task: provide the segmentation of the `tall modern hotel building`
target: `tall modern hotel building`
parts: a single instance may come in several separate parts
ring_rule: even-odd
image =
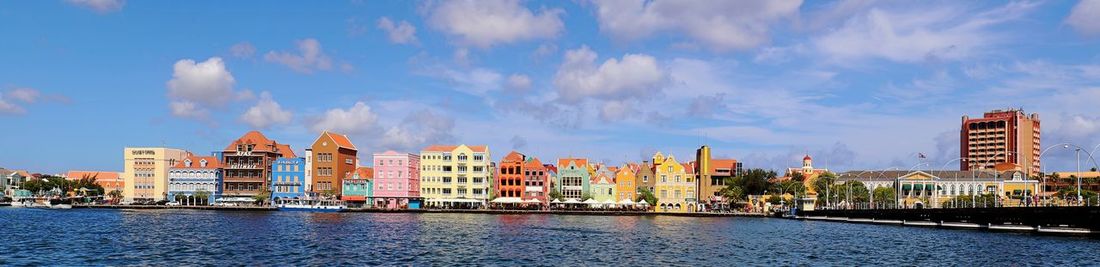
[[[1037,175],[1040,171],[1041,161],[1039,157],[1041,146],[1040,121],[1037,113],[1025,114],[1023,110],[1017,109],[997,110],[985,113],[983,117],[977,118],[962,117],[960,144],[961,170],[994,169],[1016,169],[1025,170],[1030,175]]]

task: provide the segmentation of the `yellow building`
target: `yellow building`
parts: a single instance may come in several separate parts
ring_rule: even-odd
[[[429,207],[446,208],[476,208],[483,207],[490,198],[491,183],[490,179],[491,171],[490,167],[491,161],[490,153],[487,146],[472,146],[460,145],[456,146],[434,145],[428,147],[421,151],[420,169],[421,177],[421,196],[426,199],[426,203]]]
[[[191,154],[182,149],[142,147],[143,148],[124,148],[124,167],[123,176],[124,184],[123,197],[124,201],[157,201],[165,199],[168,191],[168,169]]]
[[[636,200],[637,185],[635,183],[636,178],[635,171],[636,165],[625,164],[617,170],[615,179],[617,196],[615,197],[615,201],[622,201],[627,200],[632,201]]]
[[[694,211],[697,204],[696,197],[697,186],[694,180],[693,168],[679,163],[672,154],[666,157],[659,152],[653,156],[654,168],[654,173],[656,178],[655,187],[655,193],[658,200],[656,208],[656,212],[689,212]]]

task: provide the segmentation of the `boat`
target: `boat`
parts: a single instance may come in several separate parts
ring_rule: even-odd
[[[40,201],[31,202],[24,202],[25,207],[31,208],[48,209],[71,209],[73,205],[65,203],[60,199],[42,199],[41,203]]]
[[[304,199],[292,199],[288,200],[280,200],[274,205],[281,211],[295,211],[318,212],[340,212],[346,210],[347,206],[342,201],[336,200]]]

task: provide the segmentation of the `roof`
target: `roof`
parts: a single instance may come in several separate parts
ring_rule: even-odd
[[[588,159],[576,158],[562,158],[558,160],[558,165],[556,165],[560,168],[566,168],[571,163],[575,164],[578,167],[583,168],[587,168],[588,163]]]
[[[602,184],[615,184],[614,180],[613,175],[608,175],[608,172],[604,172],[600,171],[602,172],[598,172],[590,178],[590,182],[593,184],[601,184],[601,181],[605,181],[607,182],[602,182]]]
[[[516,151],[512,151],[504,157],[501,161],[504,162],[508,162],[519,163],[523,162],[526,158],[526,156]]]
[[[290,145],[286,144],[277,144],[276,146],[277,152],[281,153],[283,158],[295,158],[297,157]]]
[[[241,137],[235,140],[228,145],[223,151],[236,151],[236,145],[241,144],[262,144],[265,146],[256,146],[253,151],[269,151],[267,145],[274,145],[275,143],[273,140],[269,139],[259,131],[249,131]]]
[[[813,158],[808,155],[804,155],[806,156],[802,159],[805,160],[813,160],[811,159]]]
[[[358,175],[360,179],[373,179],[374,171],[373,173],[373,168],[369,167],[358,167],[355,171],[357,176]]]
[[[327,135],[331,139],[332,139],[335,144],[340,147],[355,150],[357,149],[354,145],[346,135],[338,134],[327,131],[323,131],[322,135]]]
[[[32,176],[28,171],[24,170],[15,170],[15,173],[19,174],[21,176],[26,177],[30,177]]]
[[[838,180],[843,181],[849,180],[872,181],[893,181],[897,178],[920,172],[946,180],[950,180],[957,176],[960,180],[972,180],[977,179],[985,181],[1000,180],[1010,180],[1014,171],[1010,171],[999,173],[991,171],[982,171],[984,170],[970,171],[938,170],[925,170],[903,171],[889,170],[885,171],[871,170],[866,170],[862,171],[851,171],[837,174]]]
[[[546,168],[538,158],[533,157],[529,157],[524,163],[523,165],[524,169],[531,170],[545,170]]]
[[[77,171],[69,171],[66,175],[66,179],[70,180],[74,180],[81,179],[85,177],[92,178],[96,181],[101,180],[119,180],[120,172],[100,171]]]
[[[449,152],[453,151],[463,145],[430,145],[421,151],[438,152]],[[484,145],[480,145],[476,146],[466,146],[474,152],[484,153],[488,151],[488,147]]]
[[[216,157],[210,156],[201,156],[189,155],[189,156],[179,161],[173,166],[170,168],[181,169],[214,169],[221,168],[220,161]],[[200,162],[205,159],[207,161],[207,165],[205,168],[200,166]],[[187,168],[185,165],[186,160],[191,160],[192,166]]]
[[[694,168],[694,160],[693,162],[685,163],[682,164],[685,173],[689,174],[693,174],[695,173]]]
[[[1055,172],[1056,175],[1057,173],[1058,178],[1066,178],[1077,177],[1079,173],[1075,172]],[[1080,177],[1085,178],[1089,178],[1100,177],[1100,172],[1093,172],[1090,171],[1086,172],[1080,172]]]
[[[717,169],[722,168],[727,168],[731,170],[736,170],[737,160],[733,159],[711,159],[711,173],[717,172]]]

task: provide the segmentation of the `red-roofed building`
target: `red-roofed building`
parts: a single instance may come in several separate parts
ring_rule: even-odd
[[[698,200],[702,204],[704,209],[723,209],[727,207],[728,203],[721,195],[720,191],[727,186],[726,182],[727,180],[740,174],[742,170],[742,163],[734,159],[712,159],[709,146],[704,146],[697,150],[697,156],[692,169],[699,187],[698,194]]]
[[[251,131],[230,143],[222,152],[221,162],[223,170],[222,194],[227,197],[249,197],[259,195],[264,189],[269,187],[269,182],[272,176],[271,167],[274,161],[278,158],[288,154],[294,154],[288,145],[280,144],[268,138],[258,131]]]
[[[69,171],[66,175],[66,180],[79,180],[85,178],[89,178],[93,179],[95,183],[103,188],[105,192],[99,192],[99,194],[105,195],[113,191],[117,190],[121,193],[125,188],[125,184],[120,172],[92,171]]]
[[[336,196],[343,195],[342,188],[343,180],[352,176],[358,166],[357,158],[358,150],[345,135],[324,131],[320,135],[315,141],[308,152],[312,155],[310,164],[312,173],[312,192],[319,193],[330,193]]]

